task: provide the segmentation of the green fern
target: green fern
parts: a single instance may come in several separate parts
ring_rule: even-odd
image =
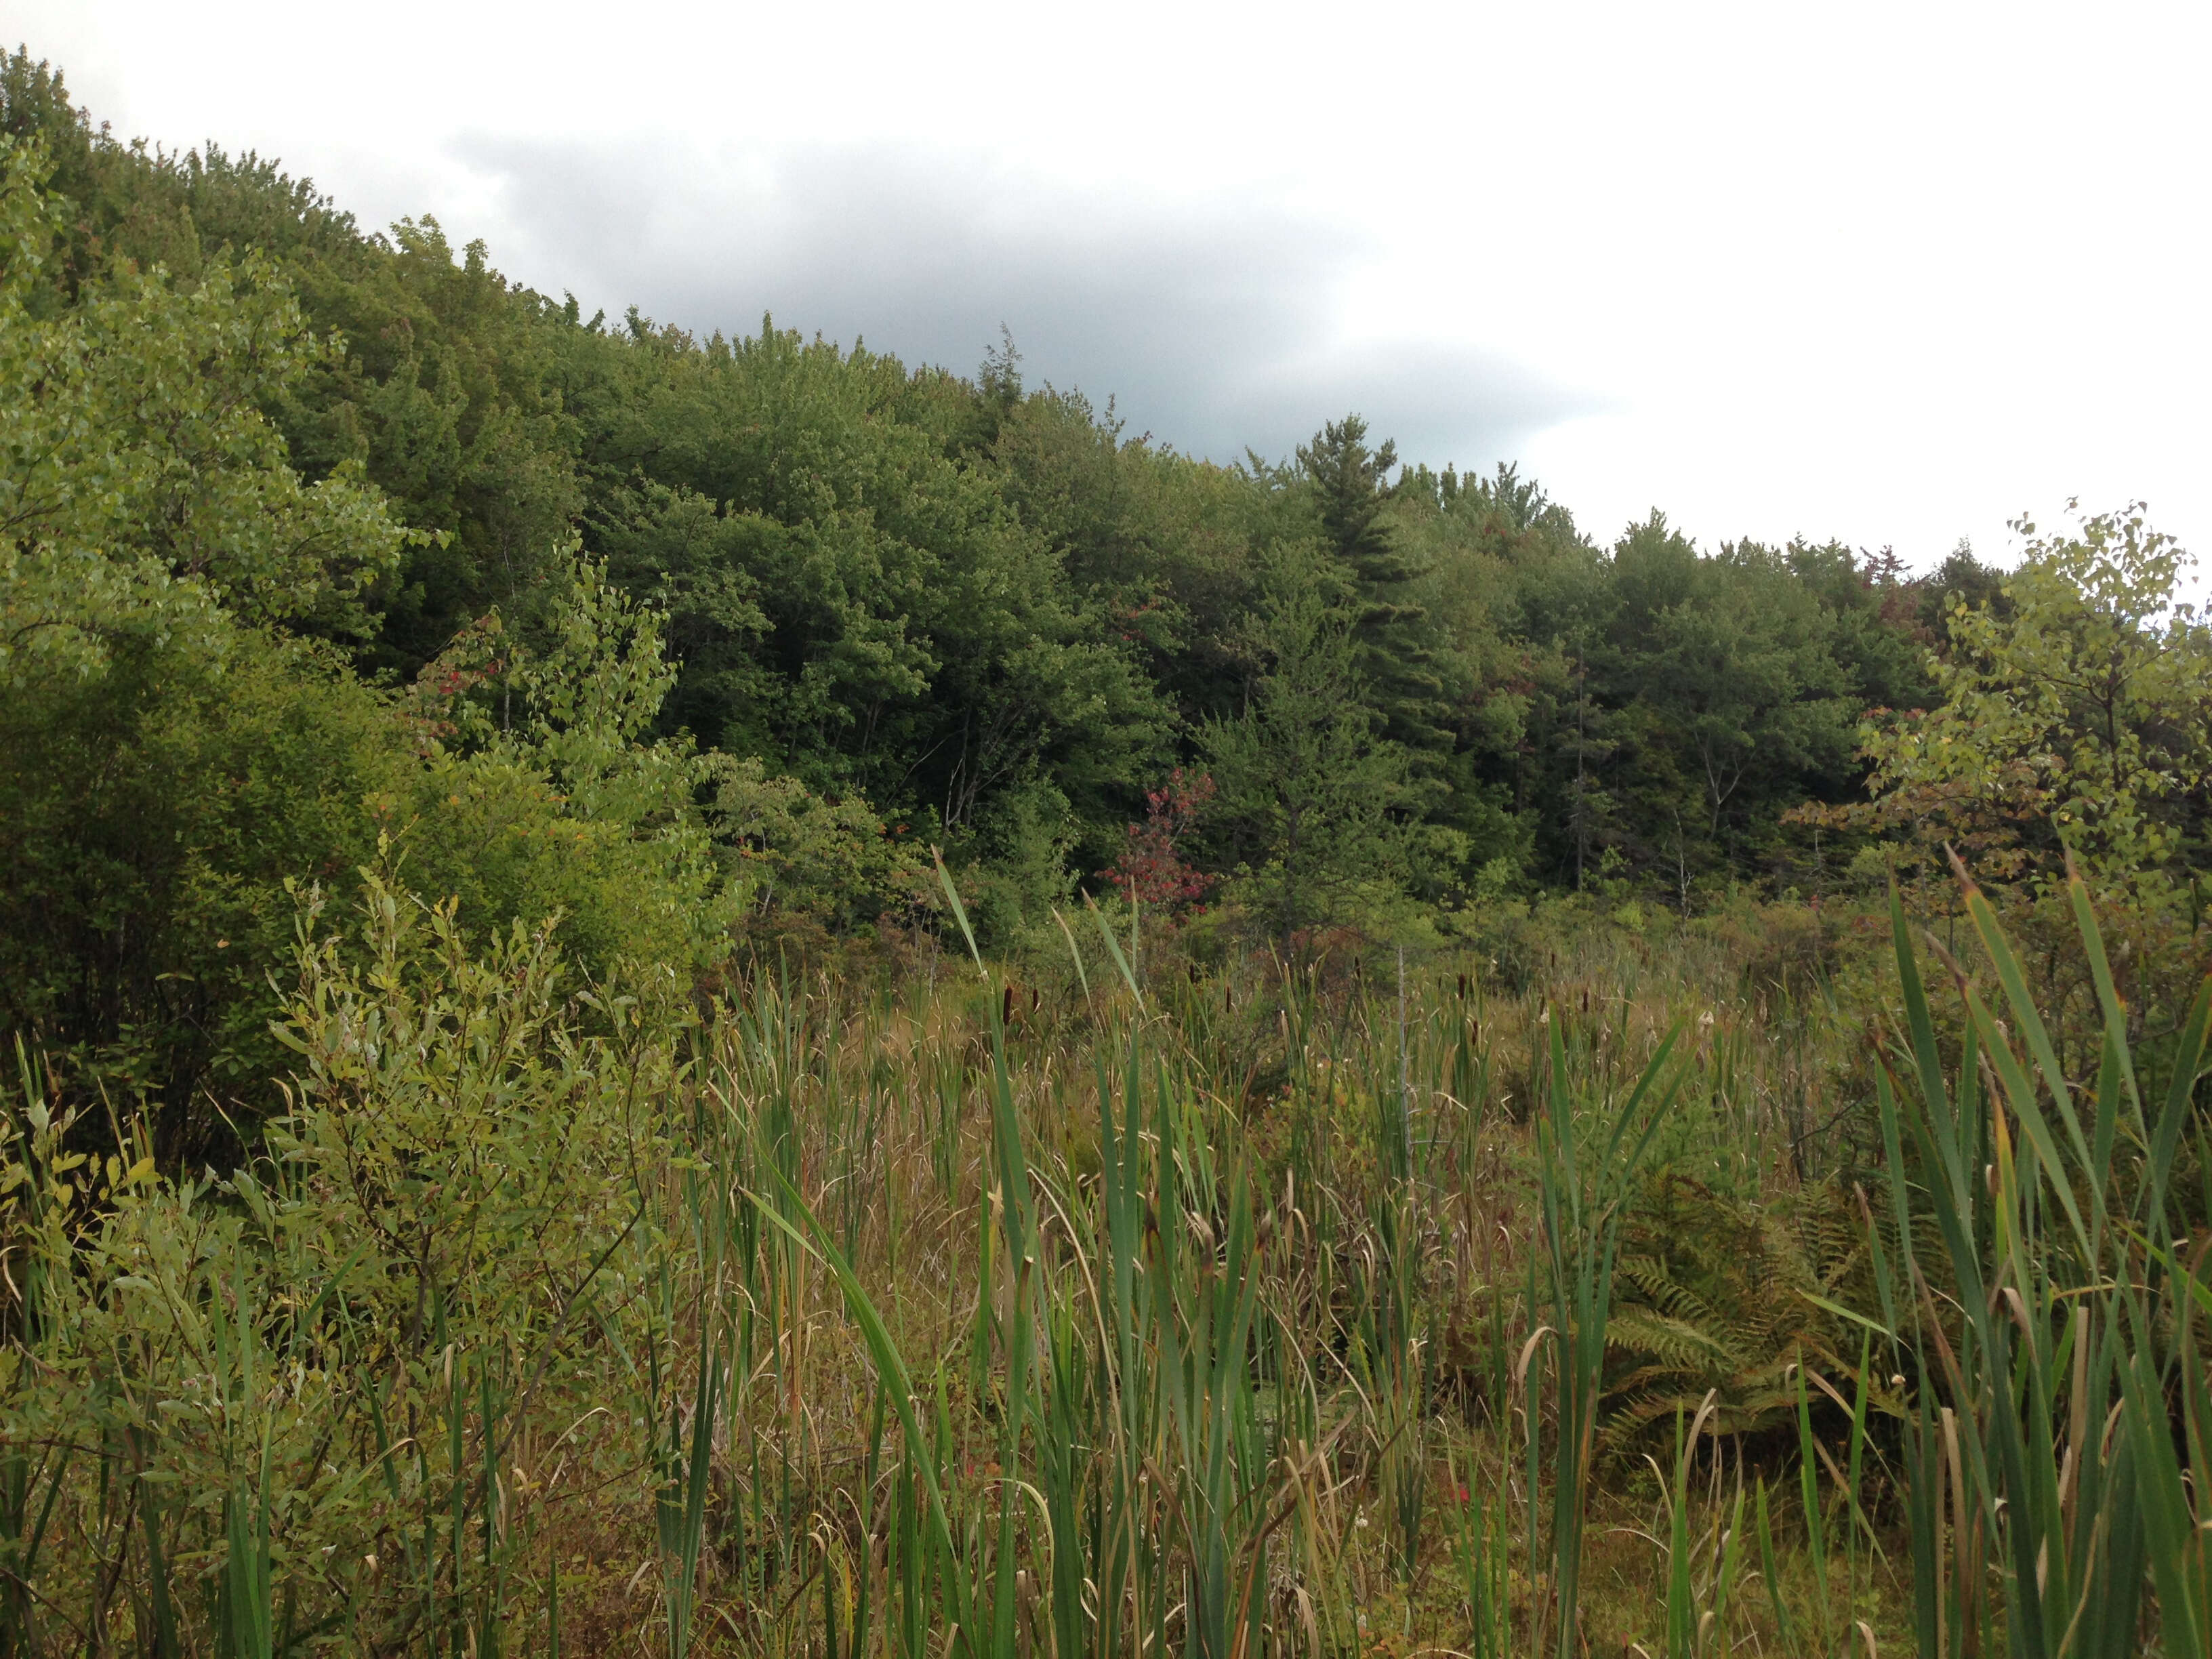
[[[1725,1434],[1782,1428],[1795,1407],[1794,1368],[1801,1364],[1832,1377],[1856,1369],[1844,1355],[1857,1345],[1833,1307],[1862,1304],[1868,1251],[1855,1205],[1832,1183],[1802,1189],[1782,1201],[1759,1206],[1727,1196],[1681,1173],[1661,1170],[1645,1182],[1624,1226],[1616,1305],[1608,1329],[1608,1434],[1617,1455],[1627,1455],[1646,1431],[1698,1407],[1708,1390],[1717,1391],[1716,1428]],[[1897,1401],[1878,1394],[1875,1408],[1894,1413]]]

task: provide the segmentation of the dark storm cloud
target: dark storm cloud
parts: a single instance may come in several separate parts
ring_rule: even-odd
[[[496,181],[505,227],[496,258],[510,273],[618,312],[625,304],[695,331],[754,331],[766,312],[781,325],[966,372],[1009,329],[1029,382],[1081,388],[1102,405],[1110,393],[1131,428],[1213,459],[1285,455],[1325,419],[1357,408],[1408,458],[1471,464],[1509,455],[1525,436],[1593,405],[1502,355],[1417,342],[1352,346],[1340,342],[1339,288],[1370,251],[1358,234],[1225,186],[1198,207],[1066,190],[967,156],[907,146],[797,147],[712,153],[477,141],[461,158]]]

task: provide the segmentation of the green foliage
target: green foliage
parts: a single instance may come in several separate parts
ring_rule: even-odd
[[[463,1321],[474,1331],[524,1330],[567,1312],[562,1305],[627,1213],[619,1193],[638,1134],[651,1133],[639,1091],[663,1079],[668,1061],[652,1039],[584,1037],[550,927],[514,928],[473,949],[449,901],[432,907],[373,879],[363,889],[360,951],[323,930],[319,895],[302,906],[298,991],[289,1000],[280,1035],[294,1058],[294,1108],[276,1127],[270,1148],[277,1169],[311,1196],[313,1224],[358,1258],[345,1275],[348,1305],[422,1347],[434,1320]],[[612,991],[588,992],[602,1012],[635,1007],[635,1000]]]
[[[795,778],[767,776],[759,761],[725,757],[711,774],[714,793],[708,817],[719,839],[737,861],[737,890],[731,899],[748,929],[763,939],[779,939],[815,929],[823,936],[852,933],[889,912],[901,915],[926,896],[922,864],[908,826],[886,824],[857,793],[833,799],[809,793]]]
[[[413,881],[459,900],[476,936],[529,915],[560,917],[565,941],[593,975],[629,979],[681,998],[721,954],[732,902],[698,799],[712,769],[682,740],[648,740],[649,729],[674,675],[662,652],[660,615],[611,586],[597,562],[570,553],[562,582],[550,592],[536,646],[507,639],[495,615],[424,672],[394,729],[411,730],[421,755],[406,797],[372,804],[390,825],[392,847]]]
[[[556,909],[594,974],[650,959],[680,980],[712,970],[726,927],[811,949],[905,908],[915,866],[898,842],[942,847],[994,947],[1025,948],[1073,897],[1097,891],[1152,788],[1179,766],[1206,765],[1222,788],[1188,851],[1230,905],[1212,937],[1465,938],[1505,903],[1571,886],[1625,915],[1864,885],[1882,859],[1849,733],[1869,708],[1920,708],[2015,649],[1976,634],[1936,637],[1945,594],[1990,598],[1990,628],[2016,629],[2018,607],[1965,549],[1927,579],[1835,544],[1694,546],[1656,514],[1605,543],[1510,465],[1485,477],[1402,467],[1356,414],[1328,422],[1288,462],[1218,466],[1174,453],[1074,392],[1025,386],[1010,341],[968,378],[775,328],[738,338],[592,317],[518,287],[426,217],[368,235],[315,189],[257,157],[121,144],[73,108],[58,75],[19,52],[0,71],[0,125],[11,137],[9,365],[15,466],[0,672],[46,676],[10,718],[10,756],[32,761],[11,838],[37,876],[13,889],[15,961],[57,963],[10,993],[9,1026],[153,1080],[179,1103],[210,1080],[227,1103],[268,1074],[260,983],[282,951],[283,873],[345,884],[385,833],[411,882],[461,896],[468,930]],[[2111,829],[2114,868],[2148,855],[2194,923],[2201,814],[2186,684],[2126,670],[2144,738],[2128,799],[2045,803]],[[210,801],[151,800],[172,754],[219,756],[230,778],[273,776],[247,734],[276,726],[313,755],[263,861]],[[2021,705],[2003,765],[2100,776],[2081,708]],[[254,925],[177,907],[193,864]],[[2095,581],[2038,543],[2022,582],[2075,583]],[[2045,862],[2055,841],[2014,804],[1996,815]],[[2182,662],[2187,630],[2145,626],[2142,651]],[[564,709],[570,683],[615,703]],[[126,916],[157,948],[122,949]],[[57,957],[49,914],[79,936]],[[746,894],[715,896],[717,864]]]
[[[2022,564],[2004,580],[2001,603],[1956,604],[1949,618],[1951,648],[1934,667],[1942,704],[1927,713],[1869,724],[1865,734],[1879,817],[1922,842],[1950,842],[1998,880],[2032,876],[2046,884],[2063,879],[2062,848],[2071,851],[2099,888],[2154,907],[2179,880],[2189,893],[2203,846],[2212,759],[2212,632],[2174,593],[2188,556],[2133,508],[2080,519],[2070,532],[2041,536],[2025,520],[2016,526],[2028,540]]]
[[[1622,1296],[1608,1327],[1616,1370],[1608,1384],[1616,1401],[1610,1423],[1618,1446],[1683,1413],[1705,1413],[1717,1434],[1744,1434],[1773,1428],[1796,1408],[1796,1372],[1808,1364],[1832,1377],[1856,1371],[1856,1330],[1832,1310],[1869,1304],[1870,1284],[1863,1229],[1846,1195],[1832,1186],[1806,1186],[1786,1200],[1751,1208],[1679,1173],[1665,1172],[1650,1182],[1626,1224],[1619,1277]],[[1877,1401],[1893,1413],[1899,1409],[1893,1395],[1882,1389]]]
[[[778,330],[702,338],[532,295],[424,218],[373,235],[258,157],[118,144],[25,52],[0,69],[0,1016],[18,1056],[0,1146],[0,1651],[500,1654],[637,1632],[653,1583],[669,1650],[1022,1656],[1625,1650],[1838,1655],[1913,1636],[1929,1654],[2203,1652],[2208,1625],[2203,1066],[2210,992],[2194,1001],[2207,779],[2206,629],[2172,600],[2181,555],[2131,510],[2040,538],[2009,580],[1960,550],[1927,579],[1836,544],[1695,546],[1657,514],[1601,543],[1519,472],[1407,470],[1351,415],[1280,464],[1207,465],[1126,433],[1112,405],[1024,383],[1009,340],[969,378]],[[1881,833],[1956,841],[1990,873],[2033,878],[2009,937],[1978,890],[1956,904],[2002,990],[2002,1021],[1963,966],[1939,1016],[1898,908],[1895,981],[1875,982],[1863,913],[1801,902],[1882,862]],[[1114,879],[1144,901],[1079,933],[1070,907]],[[906,939],[940,917],[961,931],[975,974]],[[1674,1415],[1673,1465],[1632,1474]],[[1385,990],[1370,946],[1403,945]]]
[[[577,536],[616,588],[659,609],[674,675],[653,728],[839,803],[855,798],[953,858],[993,939],[1019,938],[1113,860],[1150,787],[1248,719],[1272,664],[1286,561],[1348,635],[1347,732],[1365,714],[1401,753],[1368,779],[1388,800],[1386,848],[1340,835],[1328,918],[1404,933],[1414,918],[1594,876],[1681,909],[1736,881],[1825,884],[1829,851],[1783,819],[1792,807],[1852,799],[1861,772],[1842,735],[1868,705],[1923,702],[1919,634],[1934,586],[1837,547],[1694,549],[1655,519],[1606,550],[1510,466],[1487,478],[1401,470],[1356,414],[1328,423],[1285,465],[1207,465],[1135,437],[1077,392],[1024,386],[1010,341],[969,379],[763,325],[756,337],[696,337],[631,313],[614,327],[507,283],[479,245],[456,251],[428,218],[369,237],[311,187],[252,155],[153,154],[117,143],[72,110],[58,76],[19,53],[0,81],[7,126],[50,147],[74,204],[39,235],[52,268],[25,304],[52,320],[164,264],[179,283],[283,288],[303,329],[299,363],[258,383],[263,438],[281,434],[295,489],[352,493],[410,534],[375,559],[295,573],[322,591],[288,626],[344,640],[358,671],[410,678],[499,611],[508,644],[544,651],[571,581],[564,548]],[[1310,863],[1246,798],[1198,837],[1215,874]],[[1989,574],[1969,558],[1937,580],[1966,592]]]
[[[74,307],[43,320],[33,314],[50,217],[59,210],[45,190],[48,169],[36,141],[7,139],[0,151],[0,674],[11,687],[98,671],[118,635],[206,634],[218,606],[249,626],[312,621],[356,626],[361,586],[392,563],[403,538],[374,494],[344,474],[309,487],[290,469],[283,441],[259,407],[306,374],[329,348],[307,330],[288,287],[266,259],[251,254],[235,269],[220,262],[189,289],[127,268],[83,286]]]
[[[2161,1099],[2113,985],[2086,883],[2074,876],[2066,892],[2094,975],[2102,1025],[2094,1080],[2069,1079],[1992,908],[1960,872],[1966,906],[2007,1018],[1962,971],[1954,976],[1968,1020],[1955,1067],[1947,1073],[1903,908],[1892,892],[1893,933],[1906,1017],[1880,1081],[1879,1102],[1899,1250],[1881,1265],[1881,1302],[1893,1360],[1917,1383],[1905,1444],[1917,1634],[1922,1652],[1948,1655],[2005,1646],[2016,1656],[2141,1653],[2154,1628],[2167,1654],[2200,1651],[2212,1632],[2212,1554],[2203,1516],[2212,1409],[2197,1321],[2207,1310],[2201,1244],[2182,1257],[2183,1227],[2201,1236],[2205,1217],[2184,1217],[2172,1204],[2175,1161],[2192,1119],[2199,1133],[2212,981],[2199,990],[2172,1054]],[[1941,1244],[1917,1243],[1915,1214],[1932,1218]]]
[[[587,1329],[639,1332],[635,1260],[619,1257],[638,1235],[636,1172],[655,1162],[672,1057],[666,1033],[630,1030],[630,1000],[594,997],[611,1037],[585,1034],[548,929],[517,930],[474,949],[452,913],[369,882],[360,962],[319,928],[319,898],[307,902],[282,1033],[295,1068],[290,1111],[270,1130],[268,1153],[222,1182],[163,1178],[141,1130],[119,1158],[69,1152],[70,1125],[29,1067],[10,1103],[0,1223],[22,1293],[10,1305],[0,1396],[0,1439],[24,1498],[71,1534],[70,1550],[43,1568],[47,1597],[0,1618],[11,1651],[45,1651],[36,1625],[64,1598],[80,1630],[122,1632],[140,1619],[171,1633],[210,1609],[224,1652],[264,1654],[343,1641],[357,1650],[498,1650],[507,1562],[528,1535],[543,1493],[510,1474],[534,1400],[566,1392]],[[38,1553],[14,1516],[0,1516],[22,1585]],[[120,1595],[125,1583],[151,1585],[137,1611]]]
[[[1245,641],[1258,671],[1246,707],[1236,719],[1213,721],[1200,734],[1200,750],[1219,790],[1217,814],[1228,825],[1240,858],[1231,892],[1255,908],[1273,937],[1287,942],[1315,928],[1364,920],[1406,866],[1406,836],[1393,813],[1410,799],[1409,770],[1403,750],[1380,735],[1381,717],[1365,702],[1353,617],[1311,577],[1310,556],[1293,550],[1280,555],[1267,573],[1261,608]]]
[[[346,246],[323,256],[295,256],[302,301],[345,348],[289,392],[277,410],[298,465],[313,477],[356,470],[382,491],[397,515],[420,532],[403,563],[373,593],[379,626],[365,659],[378,667],[410,673],[437,653],[453,634],[494,605],[519,621],[533,618],[544,598],[564,580],[562,550],[585,505],[575,417],[568,410],[562,347],[574,331],[548,317],[543,301],[509,288],[477,243],[455,256],[435,221],[398,224],[387,246]]]
[[[275,624],[339,617],[403,539],[371,491],[343,478],[303,486],[257,404],[301,374],[320,349],[270,269],[251,260],[235,277],[222,268],[187,292],[155,273],[86,280],[75,307],[40,321],[30,315],[44,224],[55,211],[34,141],[8,140],[0,196],[8,261],[0,288],[0,673],[6,675],[0,893],[9,1025],[107,1048],[130,1075],[166,1093],[165,1154],[185,1150],[190,1096],[211,1069],[234,1079],[268,1056],[259,1018],[242,1013],[283,945],[285,878],[349,867],[374,841],[362,802],[396,782],[392,756],[379,753],[378,700],[326,654],[274,633]]]
[[[1357,414],[1338,422],[1331,422],[1297,453],[1297,461],[1314,497],[1322,536],[1340,562],[1355,599],[1353,634],[1358,647],[1358,663],[1391,738],[1418,752],[1448,748],[1452,738],[1436,663],[1437,642],[1425,610],[1413,595],[1421,573],[1384,513],[1390,490],[1389,472],[1395,464],[1395,446],[1388,441],[1371,452],[1365,447],[1366,424]]]
[[[714,957],[714,858],[693,802],[699,764],[678,747],[642,741],[670,684],[655,617],[609,586],[598,566],[566,559],[540,599],[542,644],[505,650],[495,688],[477,676],[471,721],[451,663],[408,705],[363,682],[336,650],[288,630],[359,629],[367,591],[407,539],[376,492],[349,471],[307,485],[261,407],[290,396],[329,356],[275,270],[256,254],[234,269],[217,259],[191,289],[127,267],[83,276],[71,307],[34,317],[40,252],[56,204],[33,140],[9,140],[0,203],[8,263],[0,282],[0,739],[11,763],[0,775],[0,961],[7,1024],[118,1083],[161,1097],[156,1136],[164,1158],[199,1156],[228,1138],[221,1108],[271,1109],[269,975],[289,953],[291,878],[349,885],[387,832],[422,878],[468,899],[471,927],[565,910],[585,959],[603,973],[622,961],[690,973]]]
[[[625,743],[619,733],[650,716],[659,654],[650,629],[587,578],[561,653],[520,659],[501,692],[520,729],[455,747],[424,734],[423,709],[450,711],[459,697],[400,704],[364,686],[318,649],[238,630],[212,662],[171,642],[132,641],[97,676],[64,679],[8,702],[0,730],[26,764],[0,785],[9,858],[0,890],[11,1021],[125,1087],[146,1087],[166,1102],[157,1128],[163,1157],[199,1157],[228,1136],[207,1094],[250,1120],[274,1109],[270,975],[289,958],[294,877],[350,894],[363,866],[397,865],[433,890],[458,898],[471,935],[481,939],[517,916],[562,915],[564,939],[595,973],[637,975],[680,994],[715,957],[725,918],[716,854],[692,799],[699,763],[676,750]]]
[[[1705,560],[1655,520],[1625,539],[1615,553],[1614,571],[1626,615],[1613,638],[1632,648],[1644,689],[1638,712],[1650,727],[1637,731],[1641,744],[1668,749],[1700,796],[1709,836],[1718,837],[1725,817],[1747,789],[1770,797],[1803,774],[1838,770],[1847,759],[1857,706],[1847,695],[1846,670],[1831,645],[1832,614],[1782,558],[1752,544],[1727,548],[1717,559]]]
[[[211,661],[171,641],[129,641],[100,673],[20,692],[0,705],[0,740],[18,763],[0,774],[0,969],[9,1025],[126,1089],[145,1088],[165,1102],[157,1130],[164,1158],[201,1157],[224,1133],[203,1091],[265,1110],[276,1103],[262,1091],[278,1058],[266,1032],[272,1004],[266,977],[289,957],[291,903],[285,884],[296,876],[344,884],[374,853],[377,823],[363,803],[412,795],[414,759],[392,739],[392,723],[379,698],[308,650],[273,649],[246,633]]]
[[[1127,649],[1077,592],[1053,550],[1009,510],[989,473],[945,453],[927,424],[908,418],[915,387],[896,361],[801,339],[766,324],[757,338],[700,342],[635,323],[636,337],[605,366],[619,387],[588,447],[595,465],[626,478],[592,528],[623,574],[662,598],[684,655],[670,715],[724,750],[755,757],[825,793],[859,789],[878,805],[988,855],[1001,798],[1024,793],[1034,805],[1040,781],[1093,813],[1158,750],[1162,711]]]

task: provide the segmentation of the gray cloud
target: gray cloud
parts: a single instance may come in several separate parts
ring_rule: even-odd
[[[633,302],[654,319],[698,331],[753,331],[765,311],[781,325],[965,371],[1009,328],[1030,380],[1083,389],[1102,405],[1110,393],[1131,427],[1191,453],[1228,460],[1250,447],[1279,458],[1333,416],[1357,408],[1408,458],[1475,465],[1510,456],[1527,436],[1596,404],[1504,355],[1408,339],[1353,347],[1340,339],[1339,289],[1371,251],[1358,234],[1231,187],[1197,207],[1070,190],[968,155],[910,146],[799,146],[705,153],[685,144],[617,150],[477,137],[461,146],[459,160],[495,184],[503,228],[494,256],[510,274],[615,310]]]

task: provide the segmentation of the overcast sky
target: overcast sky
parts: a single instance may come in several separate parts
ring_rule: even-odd
[[[1283,454],[1328,416],[1357,408],[1411,459],[1478,467],[1516,459],[1601,534],[1657,506],[1700,539],[1834,536],[1930,563],[1962,536],[2001,556],[2013,515],[2148,499],[2154,521],[2212,552],[2212,331],[2205,304],[2212,231],[2212,7],[2177,5],[1337,6],[629,3],[624,6],[0,0],[0,28],[64,68],[75,96],[124,135],[257,149],[313,178],[370,227],[428,213],[532,287],[702,331],[781,325],[969,370],[1006,325],[1030,378],[1115,398],[1131,429],[1217,459]]]

